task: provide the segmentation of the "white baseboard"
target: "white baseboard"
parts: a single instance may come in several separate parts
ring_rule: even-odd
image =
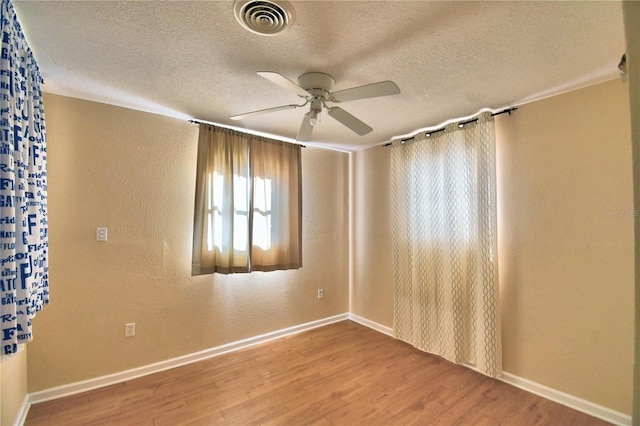
[[[353,321],[362,325],[389,336],[394,337],[392,328],[385,326],[352,313],[349,313],[349,319]]]
[[[14,426],[23,426],[26,420],[27,416],[30,406],[30,402],[29,395],[25,395],[25,397],[17,414],[17,416],[14,423]]]
[[[349,314],[345,313],[268,333],[219,346],[194,353],[132,369],[104,376],[60,386],[32,393],[29,396],[29,405],[76,394],[118,383],[199,361],[248,347],[331,324],[349,319]]]
[[[503,372],[501,380],[509,384],[529,392],[595,417],[620,426],[631,426],[631,416],[574,396],[517,376],[507,372]]]

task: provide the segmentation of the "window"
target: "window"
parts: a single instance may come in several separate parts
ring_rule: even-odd
[[[192,275],[293,269],[301,267],[301,183],[300,146],[242,133],[201,123],[198,151],[192,267]]]

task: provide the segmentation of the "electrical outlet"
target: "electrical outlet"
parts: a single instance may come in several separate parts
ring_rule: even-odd
[[[317,297],[318,299],[322,299],[323,297],[323,289],[319,288],[317,291]]]
[[[107,240],[107,227],[99,227],[97,228],[96,229],[96,241],[102,242],[106,242]]]
[[[130,337],[135,336],[135,323],[129,323],[125,324],[125,337]]]

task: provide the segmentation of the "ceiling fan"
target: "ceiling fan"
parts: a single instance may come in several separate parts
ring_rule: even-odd
[[[294,93],[306,101],[301,104],[292,104],[274,107],[236,115],[229,117],[233,120],[238,120],[256,115],[289,109],[293,109],[310,105],[309,110],[305,115],[295,140],[305,141],[310,138],[313,128],[318,123],[321,112],[325,109],[330,116],[350,129],[360,136],[367,134],[373,130],[371,127],[343,109],[336,106],[327,106],[326,102],[338,103],[362,99],[400,94],[400,89],[393,81],[384,81],[332,92],[335,82],[334,78],[326,73],[316,72],[305,73],[299,76],[296,83],[281,74],[274,72],[260,72],[256,74]]]

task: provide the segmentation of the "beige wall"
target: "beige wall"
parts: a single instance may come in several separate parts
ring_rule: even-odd
[[[16,354],[8,358],[4,361],[0,363],[0,425],[14,425],[20,414],[20,410],[27,397],[27,361],[26,348]]]
[[[393,294],[392,277],[391,212],[390,147],[375,147],[353,153],[353,181],[354,247],[352,293],[352,313],[388,327],[393,327]]]
[[[348,154],[310,148],[303,149],[303,266],[300,270],[230,275],[190,276],[195,171],[198,127],[185,121],[54,95],[44,96],[47,119],[51,302],[34,320],[34,342],[29,344],[28,359],[29,391],[32,392],[125,370],[348,311]],[[97,226],[108,226],[108,243],[94,241]],[[124,323],[136,322],[136,337],[124,338]],[[324,299],[317,300],[317,287],[324,287]]]
[[[497,123],[499,252],[503,331],[503,359],[505,371],[625,413],[631,414],[633,347],[633,219],[629,102],[626,85],[616,80],[522,106],[512,117],[500,117]]]
[[[618,81],[612,81],[522,106],[512,117],[502,116],[497,119],[498,149],[499,253],[502,299],[504,370],[513,374],[627,414],[631,412],[633,341],[633,216],[606,216],[633,211],[628,98],[625,85]],[[377,225],[390,227],[388,187],[389,150],[380,146],[355,154],[355,247],[354,312],[392,327],[392,286],[388,260],[391,256],[387,230],[379,230]]]
[[[632,122],[632,132],[634,187],[634,208],[640,212],[640,2],[624,1],[623,7],[626,41],[626,50],[628,65],[628,87],[630,99],[630,107]],[[635,368],[633,410],[633,426],[640,426],[640,301],[640,217],[635,217],[635,224],[635,316]]]

